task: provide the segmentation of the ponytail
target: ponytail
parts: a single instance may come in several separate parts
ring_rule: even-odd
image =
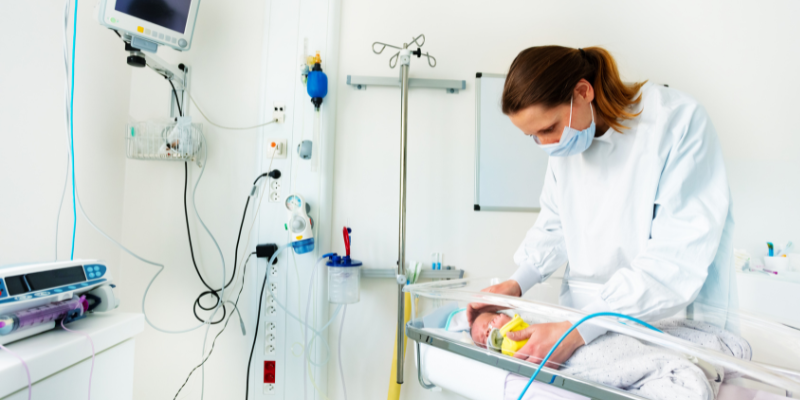
[[[629,111],[629,107],[640,102],[641,96],[634,98],[645,82],[635,83],[627,85],[621,81],[615,60],[605,49],[598,47],[575,49],[558,46],[543,46],[529,48],[521,52],[511,65],[506,81],[502,97],[502,111],[506,114],[513,114],[532,105],[541,104],[548,107],[569,103],[575,87],[581,79],[586,79],[593,87],[595,94],[594,102],[598,114],[608,125],[618,131],[626,129],[621,123],[638,115]]]

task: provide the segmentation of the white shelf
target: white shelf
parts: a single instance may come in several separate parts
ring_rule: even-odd
[[[91,351],[84,336],[64,331],[61,327],[7,345],[7,347],[24,359],[29,367],[32,381],[37,382],[83,360],[91,357]],[[140,333],[144,328],[143,314],[117,313],[90,314],[87,318],[69,324],[67,328],[87,333],[92,337],[96,353],[100,353]],[[0,350],[0,399],[28,386],[26,375],[17,358]]]
[[[443,270],[424,269],[420,271],[421,275],[419,279],[463,279],[464,271],[459,269]],[[396,270],[387,268],[361,268],[361,278],[385,278],[396,279]]]

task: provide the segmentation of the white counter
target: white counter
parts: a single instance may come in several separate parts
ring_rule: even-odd
[[[91,362],[91,348],[85,336],[65,331],[59,328],[7,345],[13,351],[23,358],[30,368],[33,390],[33,399],[87,399],[89,384],[89,370]],[[131,399],[133,386],[133,368],[134,336],[144,329],[144,319],[141,314],[127,313],[115,313],[103,314],[97,313],[68,325],[70,329],[88,333],[93,340],[96,354],[92,383],[92,399]],[[0,350],[0,399],[27,399],[27,379],[24,368],[16,357]]]

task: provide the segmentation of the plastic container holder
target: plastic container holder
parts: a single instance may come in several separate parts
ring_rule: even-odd
[[[129,123],[126,127],[125,137],[126,155],[129,159],[150,160],[181,161],[194,161],[196,156],[201,154],[203,144],[202,129],[202,123],[190,123],[189,117],[181,117],[188,119],[180,122],[160,122],[148,121]]]
[[[778,272],[779,273],[783,272],[784,273],[790,271],[789,263],[789,259],[787,257],[783,257],[777,256],[779,257],[765,257],[764,261],[766,269]]]
[[[352,304],[359,302],[360,292],[360,270],[362,263],[356,260],[352,260],[349,256],[341,257],[337,255],[332,255],[327,263],[328,269],[328,284],[329,302],[337,304]]]

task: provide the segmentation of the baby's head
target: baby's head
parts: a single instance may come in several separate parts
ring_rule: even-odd
[[[500,328],[512,320],[512,318],[505,314],[492,312],[484,312],[477,316],[471,327],[471,335],[474,342],[480,345],[485,345],[488,335],[492,328]]]

